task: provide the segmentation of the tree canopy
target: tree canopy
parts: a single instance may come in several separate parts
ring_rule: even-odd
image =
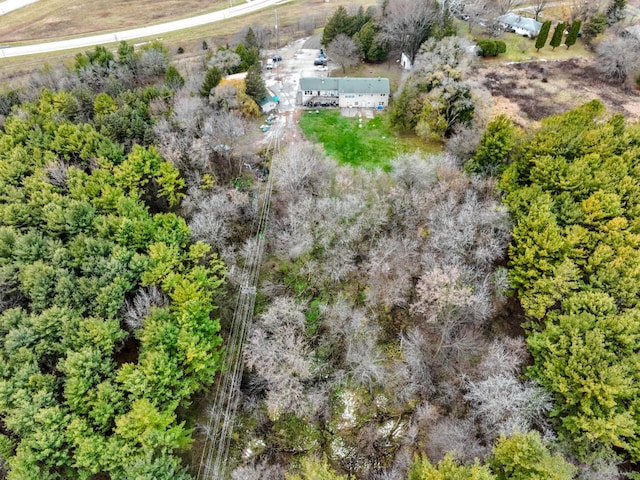
[[[572,442],[580,455],[586,456],[598,450],[623,451],[636,462],[640,457],[640,423],[634,413],[640,400],[638,359],[640,350],[637,340],[640,329],[639,293],[640,289],[640,263],[638,227],[640,220],[640,172],[637,167],[640,150],[640,125],[626,123],[620,115],[605,117],[603,104],[593,101],[575,110],[543,120],[541,127],[513,152],[515,160],[502,175],[501,184],[515,221],[510,256],[511,266],[510,277],[531,322],[528,343],[535,362],[528,373],[555,394],[556,402],[552,413],[562,437]]]
[[[179,417],[179,409],[189,405],[192,395],[209,384],[220,363],[219,322],[212,317],[211,294],[221,288],[224,271],[221,262],[202,244],[192,244],[186,222],[170,211],[183,197],[184,183],[174,166],[162,160],[156,149],[133,144],[129,152],[87,123],[74,123],[67,118],[68,93],[45,91],[34,102],[21,105],[17,114],[8,117],[0,134],[0,283],[4,295],[0,322],[0,417],[3,423],[2,454],[8,467],[8,479],[52,479],[91,478],[102,473],[113,479],[148,478],[188,478],[177,454],[191,443],[191,431]],[[116,106],[107,94],[95,99],[97,115],[108,115]],[[148,300],[144,308],[134,313],[131,302],[141,295]]]

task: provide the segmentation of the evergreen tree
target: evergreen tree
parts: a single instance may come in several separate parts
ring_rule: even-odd
[[[565,27],[565,23],[561,22],[556,25],[550,44],[551,45],[553,50],[561,44],[564,31]]]
[[[258,50],[259,51],[260,49],[260,45],[256,36],[255,33],[251,27],[250,26],[245,36],[244,43],[247,49],[251,49],[254,48]]]
[[[567,36],[565,40],[565,45],[567,46],[567,50],[571,46],[575,44],[579,34],[582,23],[580,20],[575,20],[571,25],[568,32]]]
[[[611,0],[611,1],[607,9],[607,15],[608,23],[610,26],[625,18],[625,11],[627,4],[627,0]]]
[[[541,439],[539,433],[533,431],[528,433],[515,433],[510,438],[500,437],[493,449],[488,463],[498,480],[571,480],[576,469],[559,454],[552,455]]]
[[[264,98],[268,95],[268,93],[263,79],[260,73],[260,69],[257,65],[253,65],[255,66],[250,67],[248,71],[245,79],[246,93],[258,103]]]
[[[334,13],[328,21],[324,28],[321,43],[325,48],[338,34],[342,33],[347,34],[350,30],[352,23],[351,19],[344,6],[340,6]]]
[[[355,34],[353,38],[360,44],[361,54],[364,60],[369,60],[368,53],[372,46],[376,35],[375,25],[373,21],[369,21]]]
[[[583,38],[585,42],[589,43],[606,30],[608,24],[608,20],[606,15],[602,13],[599,13],[590,18],[585,24],[583,30]]]
[[[174,91],[184,86],[185,80],[174,65],[169,65],[165,74],[165,84]]]
[[[547,40],[551,25],[551,21],[544,22],[538,35],[535,43],[535,47],[537,51],[545,45]]]
[[[516,134],[512,121],[504,115],[500,115],[488,124],[480,142],[480,145],[473,160],[466,166],[466,169],[472,172],[494,173],[503,169],[510,153],[515,145]]]
[[[350,26],[348,31],[342,32],[352,37],[361,30],[364,25],[371,20],[371,16],[369,12],[365,12],[364,7],[360,6],[356,15],[350,16],[349,19]]]
[[[210,95],[211,90],[217,86],[222,78],[222,74],[217,67],[213,67],[208,69],[205,75],[205,78],[199,92],[201,96],[206,97]]]
[[[125,41],[121,41],[118,47],[117,54],[118,52],[118,62],[122,64],[131,65],[134,60],[134,46],[129,44]]]
[[[497,480],[496,476],[492,474],[488,466],[480,465],[478,459],[471,465],[467,465],[461,464],[456,461],[453,453],[449,453],[435,465],[431,463],[426,455],[416,456],[414,462],[411,466],[407,475],[407,480]]]

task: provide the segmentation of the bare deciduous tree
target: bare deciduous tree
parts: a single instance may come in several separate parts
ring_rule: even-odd
[[[169,299],[157,286],[153,285],[139,289],[134,298],[130,301],[126,301],[123,307],[123,315],[124,321],[128,328],[132,331],[142,328],[144,319],[150,314],[153,307],[162,307],[169,304]]]
[[[69,165],[63,160],[58,160],[57,162],[53,162],[46,165],[45,170],[48,179],[51,184],[60,187],[64,187],[66,184]]]
[[[173,110],[172,108],[173,119],[186,136],[190,137],[200,136],[200,132],[205,115],[205,110],[206,104],[202,101],[201,97],[192,95],[187,90],[179,90],[173,98]]]
[[[394,47],[405,53],[409,58],[413,62],[420,47],[429,37],[438,20],[439,8],[436,1],[426,0],[390,0],[383,13],[381,38],[387,41]]]
[[[551,395],[532,382],[521,382],[513,374],[502,373],[490,376],[485,380],[476,383],[468,382],[468,391],[464,398],[471,404],[471,414],[479,423],[487,440],[491,441],[501,434],[508,435],[516,431],[524,432],[528,431],[535,425],[544,424],[546,413],[551,409],[552,403]]]
[[[546,7],[548,3],[548,0],[536,0],[533,4],[534,17],[536,21],[539,19],[539,16]]]
[[[241,60],[240,56],[231,50],[225,49],[220,49],[212,56],[208,62],[208,68],[217,67],[224,74],[228,74],[232,72],[234,68],[241,64]]]
[[[486,292],[474,285],[473,278],[467,268],[456,265],[436,266],[425,273],[420,279],[416,289],[416,301],[411,305],[412,310],[424,316],[426,321],[435,325],[462,322],[474,322],[486,320],[491,312],[490,300]]]
[[[369,260],[365,268],[367,272],[367,299],[372,305],[381,304],[388,307],[399,306],[406,306],[413,286],[413,277],[417,275],[419,266],[418,243],[416,239],[405,237],[386,236],[379,239],[369,253]]]
[[[361,59],[361,55],[360,48],[357,42],[350,37],[340,32],[327,46],[327,52],[332,61],[335,61],[342,69],[345,74],[347,69],[360,63]]]
[[[250,465],[238,467],[231,474],[231,478],[234,480],[254,480],[258,479],[263,480],[282,480],[284,477],[284,472],[281,466],[277,465],[270,465],[265,462],[253,463]]]
[[[219,251],[232,240],[238,240],[237,235],[243,224],[250,222],[252,210],[249,196],[245,193],[233,190],[212,192],[209,196],[200,199],[198,203],[199,210],[192,217],[189,222],[192,233],[192,237],[196,240],[200,240],[210,245]]]
[[[256,373],[266,380],[267,388],[266,404],[271,416],[277,419],[282,413],[291,412],[301,415],[305,408],[303,382],[311,377],[311,349],[305,337],[305,318],[301,306],[291,298],[279,297],[274,300],[267,310],[256,319],[249,332],[244,354],[247,367],[255,369]]]
[[[478,370],[485,380],[489,375],[502,374],[517,374],[528,355],[524,339],[519,337],[514,338],[510,337],[503,338],[494,340],[489,346],[486,353],[478,366]]]
[[[429,426],[425,435],[426,441],[426,449],[429,456],[434,462],[442,459],[448,452],[454,452],[456,459],[464,463],[471,462],[476,458],[483,458],[487,453],[488,447],[482,445],[477,436],[476,427],[472,420],[468,418],[445,417],[440,419],[433,425]]]
[[[409,329],[406,333],[400,335],[400,349],[402,353],[402,368],[396,371],[395,377],[397,386],[394,389],[398,398],[405,402],[409,401],[413,396],[417,395],[422,398],[427,398],[435,392],[434,382],[432,375],[432,367],[429,363],[429,357],[427,353],[429,340],[420,328],[414,327]]]
[[[465,38],[452,36],[437,40],[432,38],[426,41],[420,48],[415,60],[415,65],[414,75],[419,74],[415,70],[421,70],[425,72],[430,72],[441,71],[446,68],[449,69],[454,69],[458,72],[455,76],[458,78],[469,72],[470,68],[477,60],[477,55],[474,53],[473,44]]]
[[[589,19],[597,13],[602,11],[605,8],[607,0],[571,0],[571,21],[577,20],[581,20],[584,22]]]
[[[624,81],[630,73],[640,70],[640,43],[632,38],[611,37],[603,40],[597,44],[595,48],[597,55],[597,67],[604,77],[610,80],[620,82]]]
[[[323,162],[319,151],[311,145],[304,143],[293,143],[283,152],[273,164],[272,168],[273,172],[274,184],[278,191],[279,195],[284,195],[289,202],[295,201],[299,193],[303,192],[318,193],[316,188],[321,177],[327,172],[327,165]]]

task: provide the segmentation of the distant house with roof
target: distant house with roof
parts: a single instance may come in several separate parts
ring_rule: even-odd
[[[390,90],[388,78],[364,78],[346,77],[338,78],[316,77],[305,77],[300,79],[297,95],[297,104],[309,107],[325,106],[368,108],[381,110],[388,106]]]
[[[535,19],[521,16],[514,13],[508,13],[497,18],[497,21],[503,25],[505,29],[511,30],[520,35],[526,36],[530,38],[535,38],[539,33],[543,24]]]

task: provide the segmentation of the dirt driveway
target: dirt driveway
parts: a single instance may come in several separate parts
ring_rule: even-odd
[[[282,56],[282,61],[275,62],[273,70],[262,70],[266,85],[280,99],[279,112],[286,112],[294,110],[300,77],[328,77],[328,71],[318,71],[314,65],[314,61],[319,53],[319,48],[307,48],[309,38],[303,38],[290,43],[277,50],[265,50],[264,55],[265,60],[276,55]]]

